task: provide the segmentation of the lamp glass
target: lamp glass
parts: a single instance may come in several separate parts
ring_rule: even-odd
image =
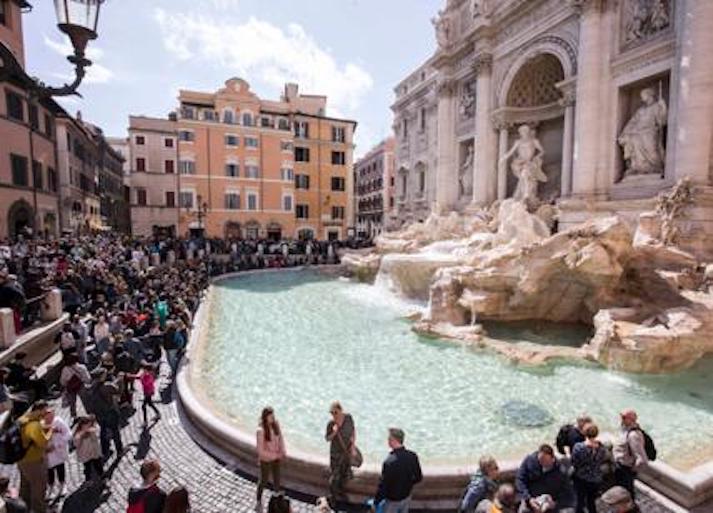
[[[97,29],[100,7],[104,0],[55,0],[55,8],[59,25],[64,25],[83,28],[95,33]]]

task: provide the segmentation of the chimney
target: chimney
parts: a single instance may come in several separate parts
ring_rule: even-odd
[[[283,98],[283,101],[289,102],[297,98],[299,93],[299,88],[298,84],[294,83],[287,83],[285,86],[285,90]]]

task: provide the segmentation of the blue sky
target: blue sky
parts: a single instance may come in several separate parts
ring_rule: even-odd
[[[90,44],[89,56],[95,63],[80,90],[85,97],[61,101],[70,113],[81,110],[85,119],[102,127],[109,136],[125,136],[129,113],[163,117],[175,107],[179,88],[214,91],[231,76],[241,76],[250,82],[254,91],[263,98],[278,99],[285,81],[298,81],[303,92],[329,95],[330,114],[358,120],[357,156],[391,132],[391,110],[394,85],[433,53],[436,44],[430,19],[446,0],[221,0],[107,0],[102,9],[98,40]],[[71,47],[57,29],[52,0],[33,0],[34,10],[24,17],[28,72],[48,83],[61,82],[71,70],[64,57]]]

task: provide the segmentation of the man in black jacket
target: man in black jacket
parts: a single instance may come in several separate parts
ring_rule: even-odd
[[[381,477],[374,503],[378,505],[383,500],[385,501],[383,513],[408,513],[413,486],[422,480],[422,473],[418,457],[415,453],[406,449],[403,445],[405,437],[403,430],[396,428],[390,428],[388,433],[388,444],[392,451],[383,463]]]

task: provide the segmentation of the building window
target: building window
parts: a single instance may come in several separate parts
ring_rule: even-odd
[[[239,165],[235,163],[227,163],[225,166],[225,172],[226,176],[235,178],[239,176]]]
[[[136,161],[136,170],[140,172],[142,172],[146,171],[146,162],[145,158],[137,158]]]
[[[223,122],[227,124],[234,124],[234,113],[230,110],[225,110],[223,113]]]
[[[54,133],[52,119],[50,115],[45,113],[44,118],[44,124],[45,134],[48,138],[52,139]]]
[[[194,119],[195,116],[193,107],[184,106],[181,110],[182,114],[182,117],[186,119]]]
[[[332,140],[333,142],[344,143],[346,138],[345,137],[345,132],[346,132],[344,127],[340,127],[334,126],[332,128]]]
[[[12,184],[25,187],[28,186],[28,159],[23,156],[12,154],[10,156],[11,161],[12,179]]]
[[[281,180],[286,181],[290,181],[290,182],[294,180],[294,170],[290,168],[282,168],[281,171]]]
[[[309,138],[309,123],[305,121],[296,121],[294,125],[295,131],[294,129],[295,137],[300,138]]]
[[[164,164],[164,167],[165,173],[169,174],[173,174],[175,171],[175,167],[174,160],[166,160]]]
[[[143,136],[136,136],[135,141],[137,146],[138,145],[145,145],[145,137]]]
[[[137,188],[136,191],[137,205],[140,206],[146,206],[147,204],[147,193],[146,189],[142,188]]]
[[[252,211],[257,210],[258,201],[258,197],[257,193],[248,193],[247,198],[247,209]]]
[[[175,192],[173,191],[166,191],[165,194],[165,203],[166,207],[172,208],[175,207]]]
[[[310,176],[303,174],[296,174],[295,177],[295,188],[300,189],[309,190],[310,186]]]
[[[194,161],[187,160],[179,161],[179,170],[180,174],[187,175],[191,175],[196,174],[196,165]]]
[[[310,152],[309,148],[300,147],[296,147],[295,150],[295,161],[298,162],[309,162],[310,160]]]
[[[39,130],[39,116],[38,109],[36,105],[29,104],[28,109],[29,119],[32,130]]]
[[[290,125],[288,120],[284,118],[280,118],[278,121],[278,128],[281,130],[290,130]]]
[[[208,121],[215,121],[216,119],[216,114],[213,110],[209,110],[205,109],[207,110],[203,110],[203,120]]]
[[[345,191],[345,179],[341,177],[332,177],[331,180],[331,190],[334,191]]]
[[[283,196],[283,210],[288,212],[292,211],[293,205],[293,199],[292,195],[287,195]]]
[[[332,164],[335,165],[345,165],[346,160],[345,159],[345,152],[341,151],[332,151],[331,158]]]
[[[260,171],[258,166],[252,165],[247,165],[245,169],[246,171],[246,178],[256,179],[260,177]]]
[[[191,131],[181,131],[179,134],[179,140],[186,142],[191,142],[195,141],[195,133]]]
[[[395,178],[396,177],[392,176],[390,178],[390,186],[393,187],[395,186]]]
[[[48,166],[47,173],[47,186],[49,191],[53,192],[57,192],[57,176],[56,171],[52,168]]]
[[[43,171],[41,163],[33,160],[32,166],[33,174],[33,180],[34,188],[41,190],[43,189]]]
[[[225,138],[225,145],[228,146],[238,146],[239,144],[239,140],[238,136],[234,135],[226,135]]]
[[[309,217],[309,205],[305,204],[297,204],[295,210],[296,214],[296,218],[301,219],[308,219]]]
[[[426,175],[425,171],[421,170],[419,174],[419,191],[422,195],[425,191],[426,183]]]
[[[424,132],[426,128],[426,109],[421,107],[420,112],[420,132]]]
[[[179,194],[179,204],[181,208],[192,209],[194,205],[194,195],[192,191],[181,191]]]
[[[251,137],[245,137],[245,146],[249,148],[256,148],[259,146],[259,142],[257,138]]]
[[[6,92],[6,99],[7,115],[12,119],[20,121],[24,121],[24,108],[23,101],[21,96],[8,90]]]
[[[240,198],[238,192],[229,192],[225,194],[225,208],[229,210],[240,210]]]
[[[345,216],[345,207],[341,206],[332,206],[332,219],[335,220],[343,220]]]
[[[281,151],[287,151],[292,152],[294,147],[292,142],[290,141],[283,141],[285,140],[281,141]]]
[[[165,138],[164,141],[164,146],[167,148],[173,148],[174,146],[174,142],[173,138]]]
[[[244,113],[242,117],[243,125],[246,126],[253,126],[253,119],[252,114],[248,113]]]
[[[389,204],[390,208],[393,208],[394,206],[394,198],[395,197],[391,196],[389,198]]]
[[[272,120],[268,117],[262,117],[261,120],[261,127],[266,128],[272,128],[273,126]]]

